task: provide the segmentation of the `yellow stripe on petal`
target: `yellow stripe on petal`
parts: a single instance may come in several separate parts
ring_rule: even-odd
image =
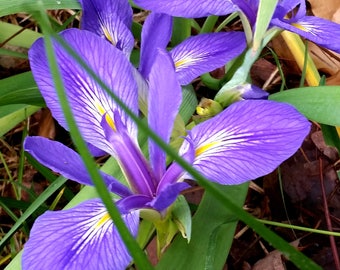
[[[177,68],[182,66],[189,62],[189,60],[187,59],[182,59],[180,60],[175,62],[175,67]]]
[[[219,142],[215,142],[217,141],[206,144],[202,146],[197,149],[196,148],[195,155],[196,157],[207,151],[215,146],[219,144]]]
[[[291,25],[305,32],[310,32],[307,28],[300,24],[296,23],[292,23]]]
[[[175,66],[176,70],[178,68],[180,68],[188,64],[191,64],[197,61],[198,60],[189,56],[186,57],[181,59],[179,59],[179,60],[175,62]]]
[[[101,27],[105,36],[107,40],[111,42],[115,47],[116,43],[113,38],[110,34],[108,30],[105,26],[103,26]]]
[[[109,213],[105,213],[95,225],[95,228],[99,228],[104,224],[111,219]]]
[[[106,113],[105,109],[100,105],[102,104],[97,103],[95,106],[98,110],[101,115],[104,115]]]
[[[116,132],[116,129],[114,121],[110,115],[108,114],[106,114],[105,117],[106,121],[111,128]]]
[[[105,119],[109,126],[115,131],[116,131],[116,129],[114,121],[112,118],[101,105],[101,104],[98,103],[95,105],[100,114],[103,115],[105,114]]]

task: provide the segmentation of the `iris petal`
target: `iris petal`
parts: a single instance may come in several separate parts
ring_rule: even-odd
[[[283,20],[275,19],[272,20],[272,24],[278,27],[295,33],[321,46],[332,50],[336,52],[340,52],[340,25],[336,23],[320,18],[312,16],[305,16],[295,21],[291,22],[287,22]]]
[[[189,188],[191,186],[187,183],[183,182],[178,182],[167,186],[160,192],[157,195],[154,200],[147,204],[147,206],[149,206],[158,211],[162,211],[171,205],[176,199],[180,193],[182,191]]]
[[[254,100],[246,100],[237,102],[213,118],[194,127],[189,133],[187,140],[191,142],[195,147],[196,155],[193,166],[209,179],[212,181],[227,185],[238,184],[262,176],[271,172],[281,163],[297,151],[310,129],[310,124],[305,117],[300,114],[291,106],[287,104],[270,101]],[[182,152],[186,147],[189,142],[185,141],[182,147]]]
[[[26,137],[24,144],[24,149],[43,165],[58,173],[62,174],[65,177],[75,181],[81,184],[89,185],[93,186],[92,181],[79,154],[62,144],[61,143],[37,136],[38,137]],[[100,172],[106,185],[110,191],[120,196],[125,197],[132,194],[130,190],[113,177],[107,174]]]
[[[38,218],[32,228],[29,240],[25,245],[23,254],[22,263],[23,270],[50,269],[61,269],[72,270],[85,269],[92,270],[125,269],[131,261],[131,257],[128,252],[105,207],[98,198],[83,203],[71,209],[53,212],[49,211]],[[139,211],[133,211],[122,215],[122,217],[133,236],[137,234],[139,222]]]
[[[173,16],[191,18],[206,17],[212,15],[225,15],[233,12],[238,10],[238,7],[230,0],[197,0],[193,1],[183,0],[174,0],[170,1],[166,0],[160,0],[156,1],[152,0],[133,0],[136,4],[144,8],[155,12],[168,14]]]
[[[194,79],[204,73],[209,72],[217,68],[225,65],[229,61],[242,53],[246,47],[246,43],[244,33],[240,32],[222,32],[218,33],[212,33],[202,34],[188,38],[172,50],[170,52],[176,67],[176,71],[180,84],[185,85],[189,83]]]
[[[111,0],[107,1],[95,0],[82,0],[83,15],[82,16],[82,28],[90,31],[104,38],[105,38],[128,56],[130,55],[134,45],[134,39],[130,30],[132,23],[132,9],[128,2],[123,0]]]
[[[147,18],[143,26],[142,35],[140,63],[139,70],[143,76],[147,79],[154,61],[156,53],[155,52],[158,48],[162,49],[166,48],[170,40],[172,31],[172,17],[168,15],[164,14],[155,13],[151,13]]]
[[[119,118],[119,114],[115,111],[114,116],[114,121],[116,129],[114,131],[110,125],[111,121],[107,121],[107,117],[104,116],[101,123],[107,140],[109,141],[111,146],[108,151],[117,158],[124,173],[132,189],[136,193],[151,196],[155,193],[157,184],[146,160],[138,146],[129,135]]]
[[[65,87],[66,93],[72,108],[73,114],[84,138],[87,142],[100,149],[106,151],[108,144],[105,138],[104,133],[100,125],[102,117],[107,111],[118,110],[124,123],[133,137],[136,137],[136,129],[135,125],[119,107],[115,103],[112,99],[87,73],[69,54],[62,49],[61,45],[55,44],[54,46],[56,57]],[[138,92],[136,83],[133,74],[133,68],[122,52],[92,33],[84,30],[72,29],[63,32],[61,35],[70,46],[77,49],[76,51],[108,86],[126,105],[136,113],[138,112]],[[45,50],[42,38],[34,43],[29,52],[30,63],[35,80],[53,116],[63,127],[68,128],[60,106],[47,59],[44,53]]]
[[[177,80],[172,60],[168,53],[164,50],[157,50],[155,61],[151,69],[149,80],[149,106],[148,121],[150,128],[156,132],[166,143],[169,143],[174,121],[179,110],[182,98],[181,88]],[[158,181],[162,178],[166,168],[166,155],[162,149],[151,139],[149,141],[149,146],[150,162],[155,175]]]

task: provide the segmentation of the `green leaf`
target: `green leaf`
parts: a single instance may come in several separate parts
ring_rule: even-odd
[[[262,49],[262,44],[263,38],[267,30],[272,17],[277,4],[278,0],[260,0],[258,9],[254,36],[253,43],[253,48],[256,52],[259,49],[263,50]]]
[[[10,0],[12,1],[4,0],[0,0],[0,17],[7,15],[21,12],[25,12],[29,13],[33,11],[39,10],[41,6],[46,10],[49,9],[80,9],[80,5],[78,1],[76,0],[55,0],[43,1],[21,0]]]
[[[171,44],[173,47],[177,45],[187,38],[191,35],[191,19],[183,18],[179,17],[175,17],[173,21],[173,31],[171,40]]]
[[[190,242],[178,235],[173,243],[162,257],[156,269],[162,269],[173,270],[182,269],[194,270],[205,269],[209,265],[209,269],[222,269],[229,251],[233,238],[237,222],[232,212],[226,210],[222,203],[215,198],[213,194],[207,193],[204,196],[192,221],[192,237]],[[248,187],[246,184],[235,186],[224,186],[213,184],[229,196],[232,201],[241,207],[244,202]]]
[[[337,131],[336,127],[328,125],[322,124],[321,123],[321,128],[324,139],[326,144],[330,146],[336,147],[340,153],[340,140],[339,135]]]
[[[7,43],[14,46],[17,46],[25,48],[30,48],[34,41],[38,38],[42,36],[40,33],[33,31],[29,29],[24,29],[23,27],[16,25],[3,22],[0,22],[0,43],[2,43],[8,39],[11,38]],[[5,2],[12,3],[12,1],[11,1],[7,1]],[[0,6],[2,5],[1,3],[2,1],[0,0]],[[0,15],[1,13],[2,9],[1,11],[0,9]],[[10,37],[15,36],[12,38]]]
[[[182,103],[180,107],[179,113],[181,116],[185,124],[189,121],[195,111],[198,104],[197,97],[192,85],[190,84],[191,85],[182,86]]]
[[[25,59],[29,58],[27,56],[27,54],[13,51],[11,50],[0,48],[0,55],[8,56],[13,57]]]
[[[5,79],[0,80],[0,105],[17,104],[25,104],[34,105],[42,107],[46,104],[45,103],[38,89],[34,80],[31,72],[26,72],[21,74],[15,75]]]
[[[17,221],[5,236],[1,239],[0,244],[0,248],[4,247],[3,246],[9,239],[22,225],[46,200],[57,190],[68,180],[63,177],[58,177],[58,179],[54,182],[46,189],[41,194],[28,208],[23,214]],[[19,269],[21,268],[16,268]]]
[[[329,125],[334,126],[340,126],[340,105],[340,90],[339,86],[320,86],[316,87],[307,87],[295,89],[288,90],[270,95],[269,99],[292,104],[292,105],[309,119],[320,123]]]
[[[18,124],[40,109],[40,107],[28,105],[8,105],[4,106],[1,106],[0,109],[0,137],[2,136],[17,125]]]

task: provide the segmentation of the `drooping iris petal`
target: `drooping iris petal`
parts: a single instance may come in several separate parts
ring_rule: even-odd
[[[126,125],[132,137],[136,137],[137,130],[133,122],[115,103],[112,99],[87,73],[69,54],[62,49],[61,45],[55,44],[54,48],[57,60],[64,84],[67,96],[71,105],[73,114],[84,138],[87,142],[100,149],[106,151],[108,145],[104,133],[100,124],[102,117],[106,112],[117,110],[122,118],[122,122]],[[72,29],[63,31],[61,35],[70,46],[76,49],[76,51],[117,96],[132,110],[136,113],[138,112],[138,99],[137,87],[133,75],[133,68],[126,58],[123,53],[110,44],[94,34],[85,30]],[[41,38],[33,44],[29,52],[30,63],[35,80],[53,116],[63,127],[68,128],[57,96],[49,66],[45,53],[45,47]]]
[[[169,52],[172,57],[175,64],[177,76],[180,84],[185,85],[189,83],[194,79],[203,73],[211,71],[226,64],[230,60],[241,54],[246,47],[246,43],[244,33],[240,32],[222,32],[218,33],[212,33],[202,34],[188,38]]]
[[[146,19],[142,30],[141,45],[140,64],[139,69],[140,73],[145,77],[143,78],[148,78],[150,70],[155,58],[157,48],[165,49],[167,46],[170,40],[172,32],[172,17],[168,15],[164,14],[155,13],[151,13]]]
[[[158,211],[162,211],[171,205],[176,199],[180,193],[182,191],[189,188],[190,186],[188,183],[184,182],[176,182],[178,183],[171,184],[166,186],[151,202],[146,204],[148,206]]]
[[[135,3],[145,9],[147,9],[155,12],[168,14],[173,16],[191,18],[206,17],[212,15],[225,15],[237,11],[238,7],[230,0],[171,0],[173,1],[165,0],[160,0],[156,1],[152,0],[134,0]]]
[[[291,106],[287,104],[270,101],[254,100],[246,100],[237,102],[213,118],[194,127],[189,133],[187,139],[195,146],[195,158],[193,166],[206,176],[210,180],[216,182],[229,185],[242,183],[248,180],[262,176],[271,172],[281,163],[297,151],[305,137],[309,133],[310,125],[306,118],[299,113]],[[182,153],[189,142],[185,141],[181,149]]]
[[[45,213],[37,219],[31,231],[30,237],[24,248],[22,263],[23,270],[50,269],[55,269],[76,270],[81,269],[94,270],[125,269],[131,261],[131,257],[128,252],[123,242],[106,209],[99,199],[94,199],[85,202],[71,209],[53,212],[49,211]],[[139,211],[133,211],[121,215],[133,236],[137,235],[139,220]]]
[[[169,143],[174,121],[179,110],[182,98],[181,88],[177,80],[172,59],[166,51],[158,49],[155,53],[156,57],[151,69],[149,79],[149,103],[148,122],[149,126],[164,142]],[[166,169],[166,154],[151,138],[149,141],[149,148],[150,162],[155,175],[159,183]]]
[[[119,118],[119,114],[115,111],[113,120],[116,124],[116,130],[113,130],[110,124],[111,119],[107,119],[106,115],[103,117],[101,125],[107,139],[110,143],[110,147],[108,150],[112,155],[116,156],[122,170],[132,189],[136,193],[152,197],[156,190],[157,183],[149,166],[145,158],[137,145],[126,131]]]
[[[24,142],[24,149],[43,165],[58,173],[62,174],[65,177],[75,181],[81,184],[89,185],[93,186],[93,183],[79,154],[62,144],[61,143],[37,136],[38,137],[27,137]],[[106,185],[110,191],[120,196],[125,197],[132,194],[130,190],[113,177],[105,173],[101,172],[100,173]]]
[[[336,52],[340,52],[340,25],[336,23],[320,18],[312,16],[305,16],[293,22],[289,21],[280,20],[276,18],[272,20],[271,24],[280,28],[296,33],[301,36],[321,46],[335,51]]]
[[[132,9],[127,0],[111,0],[107,1],[95,0],[82,0],[81,2],[83,10],[82,21],[82,28],[90,31],[104,38],[105,38],[128,56],[130,55],[134,45],[134,39],[130,30],[132,23]]]

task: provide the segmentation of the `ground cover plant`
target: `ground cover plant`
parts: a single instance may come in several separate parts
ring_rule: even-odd
[[[25,1],[3,2],[0,16],[25,12],[29,30],[3,22],[3,43],[28,48],[25,53],[13,52],[12,47],[0,50],[2,54],[29,60],[30,71],[2,79],[0,85],[2,154],[4,193],[0,206],[15,223],[2,230],[3,266],[12,258],[6,269],[185,269],[222,269],[232,257],[236,260],[232,265],[236,269],[242,267],[233,254],[237,248],[237,223],[242,221],[275,250],[280,264],[287,264],[302,269],[321,269],[315,256],[308,256],[268,228],[264,224],[329,235],[332,267],[340,268],[331,218],[337,223],[336,212],[328,213],[336,188],[339,139],[336,127],[340,125],[338,103],[340,96],[338,86],[326,86],[325,77],[321,77],[309,53],[308,41],[335,52],[340,52],[338,40],[340,24],[308,14],[310,8],[305,1],[251,1],[241,0],[181,1],[115,0],[109,1],[83,0],[48,3]],[[301,156],[310,163],[316,155],[300,147],[312,140],[327,159],[318,159],[321,192],[315,194],[325,213],[326,230],[265,220],[270,216],[261,214],[258,219],[241,207],[254,198],[248,189],[251,179],[265,185],[278,184],[286,217],[290,223],[283,192],[289,193],[292,183],[299,183],[297,174],[289,175],[289,161],[303,166]],[[265,91],[256,79],[256,64],[271,63],[282,85]],[[278,55],[288,50],[297,64],[300,78],[297,86],[290,87]],[[25,127],[20,132],[19,160],[17,168],[10,168],[7,153],[13,151],[7,140],[15,142],[18,124]],[[31,183],[25,183],[24,179],[34,172],[27,161],[49,182],[38,192]],[[332,167],[332,183],[325,187],[323,166]],[[288,45],[288,49],[281,49],[275,44],[280,37]],[[29,122],[21,124],[24,119],[35,120],[39,128],[46,126],[44,133]],[[190,201],[190,193],[195,189],[204,190],[204,195],[194,193],[194,201]],[[51,126],[63,132],[60,139],[51,133]],[[290,193],[298,203],[302,192],[295,190]],[[63,19],[49,9],[67,11]],[[41,124],[45,118],[52,121],[52,116],[56,124]],[[306,177],[303,184],[313,186],[311,178]],[[298,243],[307,234],[298,236],[293,232]],[[259,260],[254,267],[264,267]],[[265,198],[276,201],[275,195]]]

